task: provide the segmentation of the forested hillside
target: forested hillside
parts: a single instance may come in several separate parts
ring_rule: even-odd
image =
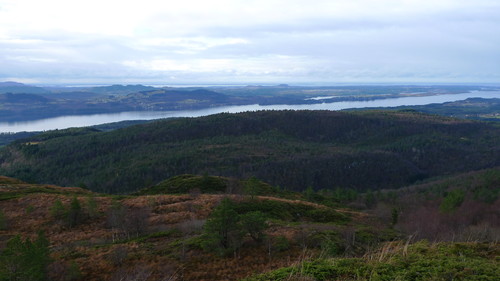
[[[204,117],[159,121],[107,132],[91,129],[75,129],[52,131],[12,143],[0,150],[0,174],[16,177],[29,182],[50,183],[66,186],[83,186],[95,191],[119,193],[129,192],[155,184],[167,178],[181,174],[207,174],[240,178],[256,177],[277,186],[294,190],[302,190],[309,186],[318,189],[341,187],[361,190],[370,189],[396,188],[430,177],[492,167],[500,165],[500,128],[498,124],[448,118],[411,112],[365,111],[357,112],[305,111],[265,111],[234,114],[220,114]]]

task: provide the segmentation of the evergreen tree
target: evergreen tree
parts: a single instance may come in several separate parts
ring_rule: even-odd
[[[374,193],[370,190],[365,194],[364,202],[365,200],[365,205],[370,209],[375,207],[377,204],[377,199]]]
[[[243,234],[241,226],[239,223],[239,215],[234,209],[234,204],[229,198],[224,198],[219,205],[214,210],[207,221],[204,228],[204,246],[206,249],[213,250],[222,255],[225,255],[238,249],[241,243]]]
[[[47,280],[47,267],[51,260],[49,254],[49,243],[44,234],[41,231],[36,239],[33,243],[29,238],[23,241],[19,235],[16,236],[8,241],[5,249],[0,254],[0,280],[38,281]]]
[[[310,201],[314,201],[315,193],[315,192],[312,186],[308,186],[304,192],[303,193],[307,200]]]
[[[244,192],[245,194],[250,196],[252,198],[250,199],[255,199],[255,195],[256,197],[259,193],[259,181],[256,177],[252,177],[250,178],[244,182]]]
[[[87,199],[86,205],[86,209],[88,217],[92,219],[97,217],[99,214],[98,212],[98,208],[96,200],[94,196],[89,196]]]
[[[57,199],[51,207],[50,210],[50,214],[54,219],[62,222],[63,221],[66,219],[67,213],[66,209],[61,201],[62,200]]]
[[[74,197],[71,202],[70,205],[67,217],[67,220],[69,227],[73,227],[80,223],[83,219],[82,214],[82,209],[79,201],[77,197]]]
[[[241,222],[242,230],[250,235],[254,241],[260,242],[263,241],[264,235],[264,231],[268,226],[266,223],[266,219],[265,214],[259,211],[255,211],[244,214],[240,216]]]
[[[397,224],[399,215],[398,209],[394,207],[393,207],[391,211],[391,223],[393,226]]]

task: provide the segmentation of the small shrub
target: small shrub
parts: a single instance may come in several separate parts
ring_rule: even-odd
[[[440,211],[446,213],[454,211],[457,208],[461,205],[465,198],[465,193],[463,190],[459,189],[455,189],[447,193],[440,206]]]
[[[492,186],[482,186],[473,190],[473,195],[475,200],[481,201],[490,204],[494,203],[498,198],[498,195],[500,191],[500,188]]]
[[[288,240],[285,236],[277,236],[274,240],[274,241],[273,245],[275,250],[280,252],[288,250],[290,248],[290,244]]]
[[[92,219],[97,217],[99,214],[98,209],[97,202],[94,196],[89,196],[87,199],[86,206],[86,210],[88,217]]]
[[[328,257],[332,257],[337,256],[344,253],[345,249],[344,244],[338,232],[327,231],[319,234],[320,247],[323,255],[327,256]]]
[[[6,230],[7,228],[7,219],[3,211],[1,209],[0,212],[0,230]]]
[[[67,213],[66,209],[61,201],[62,200],[57,199],[51,207],[49,211],[50,214],[52,218],[61,222],[65,220]]]
[[[33,213],[34,209],[35,208],[31,205],[28,205],[26,208],[26,213],[29,214]]]

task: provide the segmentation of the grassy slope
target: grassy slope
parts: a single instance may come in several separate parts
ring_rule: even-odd
[[[224,195],[158,195],[117,197],[93,194],[81,189],[29,184],[9,178],[2,177],[0,183],[0,194],[10,194],[0,201],[0,207],[7,221],[7,230],[0,230],[0,249],[4,246],[7,240],[17,234],[27,237],[33,237],[39,230],[43,230],[51,242],[51,255],[55,260],[50,271],[56,280],[61,280],[56,275],[75,262],[85,280],[109,280],[124,275],[132,276],[146,269],[154,281],[160,276],[174,276],[183,280],[217,279],[226,278],[234,279],[248,276],[253,273],[289,265],[300,258],[302,248],[293,239],[305,230],[298,225],[307,224],[307,228],[320,227],[334,229],[347,227],[346,216],[338,213],[328,207],[306,202],[268,197],[264,198],[255,197],[250,204],[244,196],[229,196],[241,206],[238,212],[244,213],[251,209],[259,208],[269,214],[271,226],[267,232],[269,237],[288,237],[283,239],[290,242],[286,249],[269,251],[266,245],[258,244],[246,239],[237,259],[219,257],[201,250],[199,238],[204,221]],[[74,197],[78,198],[84,210],[88,209],[88,198],[93,197],[98,207],[98,215],[93,218],[85,218],[83,222],[75,227],[70,228],[51,217],[50,210],[56,200],[61,200],[66,207]],[[107,227],[108,215],[113,205],[118,201],[126,207],[129,216],[133,216],[132,210],[146,210],[147,214],[146,225],[143,232],[138,236],[134,234],[126,235],[115,229]],[[331,219],[328,223],[316,221],[317,214],[326,214]]]
[[[500,167],[435,179],[396,190],[385,190],[374,195],[378,205],[365,212],[386,221],[390,221],[390,211],[392,207],[399,211],[399,221],[394,228],[411,235],[409,239],[383,243],[361,256],[352,257],[316,258],[306,259],[290,267],[282,268],[247,278],[246,281],[283,280],[497,280],[500,275],[500,247],[498,242],[500,238]],[[463,192],[463,200],[457,200],[451,208],[441,208],[457,190]],[[418,241],[423,238],[429,239]]]
[[[304,262],[292,267],[284,268],[265,274],[246,279],[247,281],[282,280],[420,280],[496,280],[500,274],[500,264],[498,260],[500,249],[496,244],[472,243],[430,243],[423,241],[418,243],[407,245],[403,243],[388,243],[382,249],[373,252],[361,258],[350,258],[320,259]]]
[[[351,113],[323,111],[271,111],[234,114],[220,114],[198,118],[183,118],[130,127],[106,133],[83,129],[55,131],[36,136],[28,141],[19,141],[0,150],[0,173],[32,182],[47,182],[63,185],[84,185],[93,190],[120,193],[133,191],[140,187],[151,186],[166,178],[185,173],[218,175],[244,178],[255,176],[273,184],[297,190],[310,186],[315,188],[350,187],[361,189],[370,188],[377,189],[403,186],[421,178],[484,168],[500,165],[500,150],[497,141],[500,137],[500,129],[498,125],[406,112],[391,112],[369,111]]]
[[[92,194],[82,189],[28,184],[12,178],[0,177],[0,191],[15,195],[0,201],[0,207],[8,221],[7,230],[0,231],[0,249],[8,238],[20,233],[25,237],[33,237],[38,230],[44,230],[51,242],[51,256],[55,259],[50,270],[56,280],[63,280],[56,273],[61,273],[61,269],[75,263],[84,280],[113,280],[126,276],[130,278],[148,274],[150,280],[163,280],[170,277],[179,280],[235,280],[251,276],[256,273],[269,272],[264,275],[253,277],[249,280],[309,280],[311,275],[317,280],[447,280],[493,280],[498,274],[499,244],[457,243],[430,244],[426,243],[386,242],[397,238],[387,223],[381,221],[371,214],[350,210],[339,210],[343,215],[331,208],[316,203],[266,196],[257,196],[253,199],[239,195],[229,195],[237,204],[237,212],[242,213],[255,210],[265,211],[269,218],[270,227],[266,232],[269,238],[264,244],[257,244],[247,238],[235,257],[219,257],[200,249],[200,234],[204,221],[224,195],[218,194],[183,194],[173,195],[159,194],[135,196],[115,196]],[[88,207],[89,195],[96,199],[99,214],[93,218],[88,218],[74,228],[69,228],[50,217],[50,209],[56,200],[61,200],[66,206],[76,195],[85,211]],[[119,201],[129,210],[147,210],[147,223],[142,234],[128,236],[115,229],[106,226],[111,208]],[[192,177],[185,177],[186,185],[193,187]],[[341,258],[345,256],[354,256],[358,258]],[[175,177],[177,183],[183,181]],[[345,215],[351,217],[346,222]]]

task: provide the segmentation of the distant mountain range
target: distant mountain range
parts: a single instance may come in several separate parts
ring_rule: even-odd
[[[8,122],[25,121],[69,115],[82,115],[131,111],[168,111],[201,109],[213,107],[257,104],[265,105],[330,103],[344,101],[362,101],[402,97],[412,95],[419,96],[468,92],[474,90],[491,90],[496,88],[480,86],[350,86],[324,87],[308,87],[283,85],[273,86],[219,87],[199,88],[201,87],[181,88],[164,87],[160,88],[141,85],[116,85],[96,87],[38,87],[15,82],[0,82],[0,122]],[[494,114],[489,106],[475,116],[481,118],[482,114]]]

